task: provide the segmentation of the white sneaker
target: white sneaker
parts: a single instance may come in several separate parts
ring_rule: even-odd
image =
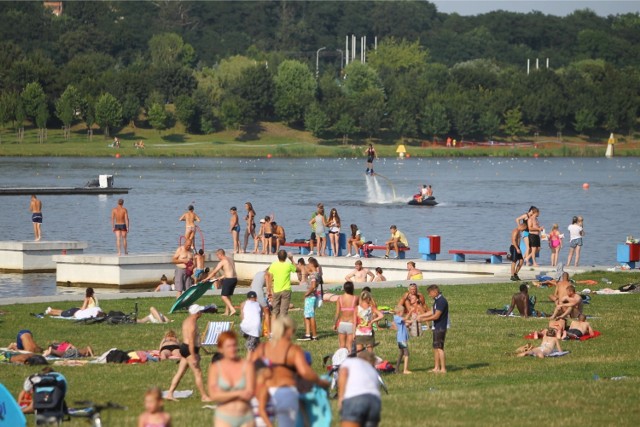
[[[347,253],[349,254],[345,255],[345,257],[351,257],[352,256],[351,253]]]
[[[50,314],[50,313],[52,309],[51,307],[47,307],[46,311],[45,309],[45,314],[48,314],[46,315]]]
[[[358,253],[354,255],[354,258],[360,258],[360,256]]]

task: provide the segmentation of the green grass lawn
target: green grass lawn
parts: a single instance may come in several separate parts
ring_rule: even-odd
[[[502,307],[517,289],[517,283],[467,286],[443,286],[443,292],[450,304],[451,325],[446,342],[448,374],[436,375],[427,372],[432,366],[431,333],[410,341],[410,367],[414,375],[385,375],[390,394],[383,397],[383,426],[464,425],[486,425],[507,424],[517,425],[636,426],[640,417],[640,405],[636,396],[640,386],[640,364],[638,360],[640,314],[637,309],[640,295],[620,296],[595,296],[585,309],[594,327],[602,332],[601,337],[584,342],[562,342],[563,348],[572,351],[569,355],[557,359],[517,358],[507,354],[526,342],[522,335],[546,325],[545,319],[504,318],[485,314],[487,308]],[[68,402],[84,399],[99,401],[109,400],[129,406],[128,411],[110,411],[107,426],[133,426],[142,408],[143,394],[149,385],[158,385],[167,390],[176,368],[176,363],[163,362],[140,365],[94,365],[58,368],[69,381]],[[0,317],[0,341],[4,346],[15,339],[15,333],[21,328],[30,328],[40,344],[66,339],[78,346],[90,344],[100,353],[114,346],[126,350],[156,348],[167,327],[160,325],[84,325],[62,320],[33,318],[29,313],[45,311],[47,304],[0,306],[6,313]],[[321,356],[333,353],[337,346],[337,338],[330,329],[335,306],[327,302],[318,313],[320,341],[302,343],[314,356],[313,368],[321,373]],[[198,398],[193,397],[177,403],[170,402],[165,405],[178,426],[208,425],[212,423],[212,411],[203,408]],[[39,369],[20,366],[0,365],[0,380],[17,396],[24,378]],[[382,330],[375,337],[381,344],[375,349],[378,355],[395,363],[397,352],[394,331]],[[626,283],[640,280],[640,273],[618,273],[597,272],[580,276],[576,280],[609,278],[614,288]],[[394,305],[404,289],[374,289],[374,295],[379,305]],[[151,304],[166,312],[172,303],[171,299],[139,299],[140,312],[146,312]],[[534,288],[530,292],[538,298],[537,308],[546,312],[552,311],[552,303],[545,302],[551,290]],[[129,311],[133,309],[133,300],[103,301],[103,309]],[[188,373],[178,389],[195,389],[192,377]],[[176,314],[173,328],[178,330],[186,314]],[[222,315],[205,315],[202,320],[223,320]],[[294,293],[294,304],[300,307],[302,294]],[[292,312],[300,327],[302,312]],[[627,378],[615,381],[607,378],[620,376]],[[68,425],[82,425],[77,419]],[[586,286],[577,285],[579,291]]]
[[[313,137],[309,132],[289,128],[280,123],[259,122],[238,130],[227,130],[207,135],[194,135],[186,133],[181,125],[160,133],[152,129],[140,127],[126,127],[112,132],[111,138],[106,138],[96,129],[92,141],[88,139],[86,129],[81,125],[76,125],[72,130],[70,139],[64,140],[62,129],[48,129],[48,139],[41,145],[37,138],[37,129],[26,128],[23,142],[17,141],[15,133],[8,129],[0,129],[0,156],[50,156],[105,157],[120,155],[126,157],[264,157],[306,158],[315,157],[364,157],[364,149],[369,142],[375,144],[379,157],[397,157],[396,148],[399,141],[351,139],[346,145],[337,140],[323,140]],[[405,142],[408,154],[414,157],[575,157],[603,157],[606,149],[606,138],[595,144],[583,138],[569,137],[560,143],[553,139],[537,138],[537,145],[527,144],[484,146],[465,145],[454,149],[428,144],[423,147],[419,140]],[[616,156],[640,156],[640,144],[631,137],[616,146]],[[116,149],[109,147],[115,135],[121,139],[121,148]],[[139,140],[145,141],[145,150],[134,149],[134,143]]]

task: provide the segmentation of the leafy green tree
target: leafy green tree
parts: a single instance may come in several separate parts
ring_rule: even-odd
[[[149,50],[151,57],[152,63],[157,66],[169,64],[177,62],[181,59],[184,47],[184,41],[180,35],[173,33],[163,33],[154,35],[149,41]]]
[[[446,108],[439,102],[434,99],[430,99],[427,103],[424,108],[420,117],[420,129],[422,133],[431,137],[443,136],[449,132],[451,128],[451,124],[447,115]]]
[[[305,129],[311,132],[314,136],[319,137],[327,128],[329,121],[328,117],[321,108],[318,103],[313,103],[307,110],[305,114]]]
[[[135,128],[135,121],[138,117],[140,113],[141,107],[141,103],[139,98],[133,94],[126,94],[122,100],[122,117],[124,122],[130,125]]]
[[[469,104],[465,103],[460,103],[457,108],[453,110],[453,123],[456,130],[462,139],[466,136],[473,134],[476,130],[476,120],[473,107]]]
[[[489,111],[484,111],[478,119],[478,127],[483,136],[491,140],[495,134],[499,131],[501,122],[500,117],[493,113]]]
[[[109,93],[103,93],[95,104],[94,112],[95,110],[95,121],[104,131],[104,136],[109,138],[109,129],[120,125],[122,121],[122,107],[119,101],[114,96]],[[88,126],[89,122],[87,122]]]
[[[376,90],[383,93],[383,86],[379,76],[375,69],[367,65],[360,62],[352,62],[344,69],[344,82],[343,89],[348,96],[360,94],[368,90]]]
[[[586,109],[583,109],[576,111],[575,116],[574,129],[581,133],[585,133],[596,128],[597,122],[597,118],[594,112]]]
[[[391,117],[392,124],[391,129],[403,139],[407,137],[416,135],[417,132],[416,119],[414,115],[406,109],[401,108],[392,112]]]
[[[22,103],[26,116],[34,121],[38,112],[38,108],[43,104],[46,103],[46,96],[40,83],[36,82],[28,83],[21,94]]]
[[[185,95],[181,95],[176,99],[175,106],[175,111],[177,119],[183,124],[188,132],[194,132],[197,128],[197,124],[196,120],[198,117],[197,111],[197,107],[196,103],[194,99],[190,97]]]
[[[513,139],[518,136],[523,134],[525,132],[525,128],[522,121],[522,113],[519,108],[510,109],[504,113],[504,123],[503,127],[506,134],[510,136]]]
[[[149,123],[153,128],[159,132],[166,129],[167,127],[169,117],[165,108],[164,105],[158,103],[154,103],[150,108],[147,115]]]
[[[242,69],[237,79],[231,82],[226,92],[240,98],[247,103],[247,108],[245,112],[248,120],[263,119],[269,118],[273,113],[273,101],[275,89],[272,76],[266,67],[262,63]]]
[[[49,111],[48,107],[45,102],[38,106],[36,114],[35,121],[37,127],[39,131],[38,134],[40,144],[43,143],[46,138],[46,128],[47,122],[49,118]]]
[[[371,137],[377,133],[381,126],[382,119],[384,115],[385,103],[384,95],[382,91],[376,88],[370,88],[361,93],[353,98],[353,102],[359,107],[357,108],[352,107],[352,111],[357,112],[359,119],[358,123],[361,130],[366,133]]]
[[[72,125],[77,113],[81,110],[82,104],[82,98],[78,90],[74,86],[69,85],[55,103],[56,115],[62,122],[64,126],[64,138],[67,139],[70,137],[70,128]]]
[[[15,119],[15,113],[18,96],[16,93],[8,92],[0,92],[0,130],[9,122]]]
[[[342,140],[343,144],[348,144],[349,135],[355,132],[356,130],[355,122],[353,118],[347,114],[341,115],[339,120],[335,123],[334,128],[336,132],[342,136]]]
[[[224,100],[220,108],[220,119],[224,127],[228,129],[238,129],[240,126],[248,123],[246,112],[248,108],[248,104],[242,99],[238,97],[229,97]]]
[[[299,61],[291,60],[285,60],[278,68],[277,74],[274,79],[275,85],[275,104],[276,114],[285,122],[289,124],[301,123],[303,121],[306,108],[313,101],[316,88],[316,83],[313,75],[307,66]]]
[[[178,64],[168,64],[155,67],[150,74],[150,83],[152,88],[160,93],[163,97],[165,102],[173,102],[179,95],[191,95],[193,91],[197,86],[197,81],[193,75],[193,71]]]

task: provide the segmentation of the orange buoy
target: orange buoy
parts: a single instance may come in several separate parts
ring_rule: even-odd
[[[534,153],[533,156],[533,157],[537,159],[539,156],[539,154],[538,153]]]
[[[410,154],[406,153],[405,156],[406,158],[410,158]]]
[[[269,159],[273,157],[272,156],[271,154],[267,154],[267,158]]]
[[[589,183],[583,183],[582,188],[586,190],[589,189],[590,186]]]
[[[120,158],[120,154],[118,153],[116,154],[115,155],[116,158]]]

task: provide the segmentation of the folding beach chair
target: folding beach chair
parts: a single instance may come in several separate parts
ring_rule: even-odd
[[[218,339],[221,333],[227,331],[231,330],[233,328],[234,322],[228,321],[209,321],[202,335],[201,343],[201,347],[212,346],[217,345]]]

